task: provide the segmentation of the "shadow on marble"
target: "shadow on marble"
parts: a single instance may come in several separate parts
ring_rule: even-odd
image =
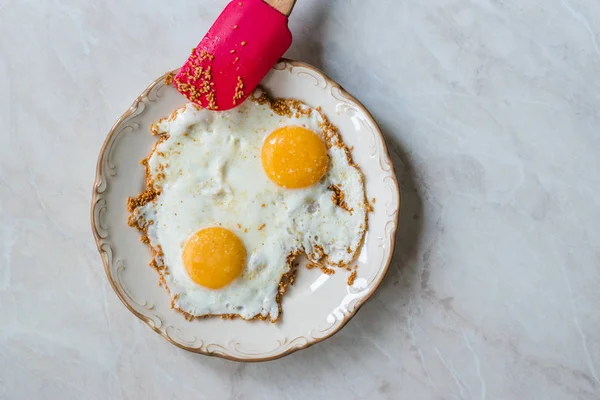
[[[378,293],[385,290],[395,290],[392,288],[408,289],[399,296],[407,300],[407,296],[414,283],[414,275],[418,270],[414,268],[421,243],[421,236],[423,228],[423,204],[415,183],[414,171],[408,158],[395,136],[390,134],[387,128],[381,126],[395,170],[400,188],[402,201],[398,229],[396,234],[394,254],[386,277],[374,298],[378,298]]]
[[[294,41],[291,48],[285,56],[292,59],[305,62],[310,64],[321,70],[324,70],[324,57],[325,51],[323,43],[323,39],[331,12],[331,6],[324,1],[314,4],[310,12],[310,18],[303,19],[303,33],[299,35],[295,34]]]

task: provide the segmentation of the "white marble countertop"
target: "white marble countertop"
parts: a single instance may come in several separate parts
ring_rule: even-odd
[[[382,287],[340,334],[311,348],[270,363],[242,364],[185,353],[166,342],[127,311],[108,284],[90,230],[89,207],[97,154],[109,128],[152,79],[182,63],[226,2],[222,0],[170,1],[1,0],[0,5],[0,283],[0,399],[321,399],[600,399],[600,3],[596,0],[299,0],[290,25],[296,39],[288,56],[315,64],[353,93],[371,110],[385,132],[402,187],[404,204],[395,259]]]

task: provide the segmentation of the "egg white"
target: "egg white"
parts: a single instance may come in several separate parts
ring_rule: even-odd
[[[320,182],[305,189],[287,189],[279,187],[269,180],[262,167],[261,156],[263,140],[277,128],[293,125],[305,127],[323,136],[321,115],[317,112],[299,113],[292,117],[278,115],[266,104],[259,104],[251,99],[235,109],[224,112],[210,112],[189,104],[168,119],[161,120],[156,128],[166,139],[158,144],[147,161],[147,171],[155,189],[160,193],[156,199],[134,210],[133,214],[139,226],[146,229],[151,247],[161,250],[165,271],[162,275],[172,297],[174,307],[192,316],[236,314],[247,320],[260,316],[275,321],[279,318],[278,289],[282,277],[290,271],[289,256],[304,251],[309,258],[328,266],[345,266],[351,262],[362,242],[366,228],[365,190],[361,172],[351,162],[343,145],[334,143],[327,151],[330,159],[328,172]],[[235,232],[247,248],[247,266],[240,277],[222,289],[212,290],[200,286],[190,279],[182,262],[182,251],[189,238],[200,229],[221,226]],[[328,187],[336,184],[344,194],[349,211],[335,204],[332,199],[333,192]],[[323,138],[331,143],[338,138]]]

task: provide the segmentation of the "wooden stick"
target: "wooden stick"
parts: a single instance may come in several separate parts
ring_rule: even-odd
[[[291,13],[296,2],[296,0],[263,0],[267,3],[280,12],[284,15],[289,16]]]

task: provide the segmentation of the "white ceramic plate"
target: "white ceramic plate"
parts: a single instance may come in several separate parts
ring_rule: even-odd
[[[171,309],[168,294],[158,284],[158,273],[148,266],[150,256],[148,248],[140,242],[139,233],[127,225],[126,199],[144,190],[144,170],[140,162],[151,150],[156,139],[149,131],[149,125],[185,104],[186,100],[171,86],[164,85],[164,76],[155,81],[141,94],[110,131],[100,153],[92,201],[92,227],[108,278],[114,290],[129,310],[171,343],[189,351],[241,361],[263,361],[278,358],[328,338],[341,329],[374,292],[385,276],[392,255],[400,205],[399,189],[381,132],[367,110],[337,84],[311,65],[282,59],[261,83],[273,97],[298,99],[313,107],[321,106],[327,117],[338,127],[345,142],[352,151],[352,156],[365,175],[368,200],[375,198],[374,212],[370,213],[368,234],[357,262],[359,274],[352,287],[347,286],[348,272],[339,270],[333,275],[327,275],[316,269],[299,268],[295,283],[285,295],[282,302],[283,314],[278,323],[254,321],[211,319],[188,321],[179,313]]]

